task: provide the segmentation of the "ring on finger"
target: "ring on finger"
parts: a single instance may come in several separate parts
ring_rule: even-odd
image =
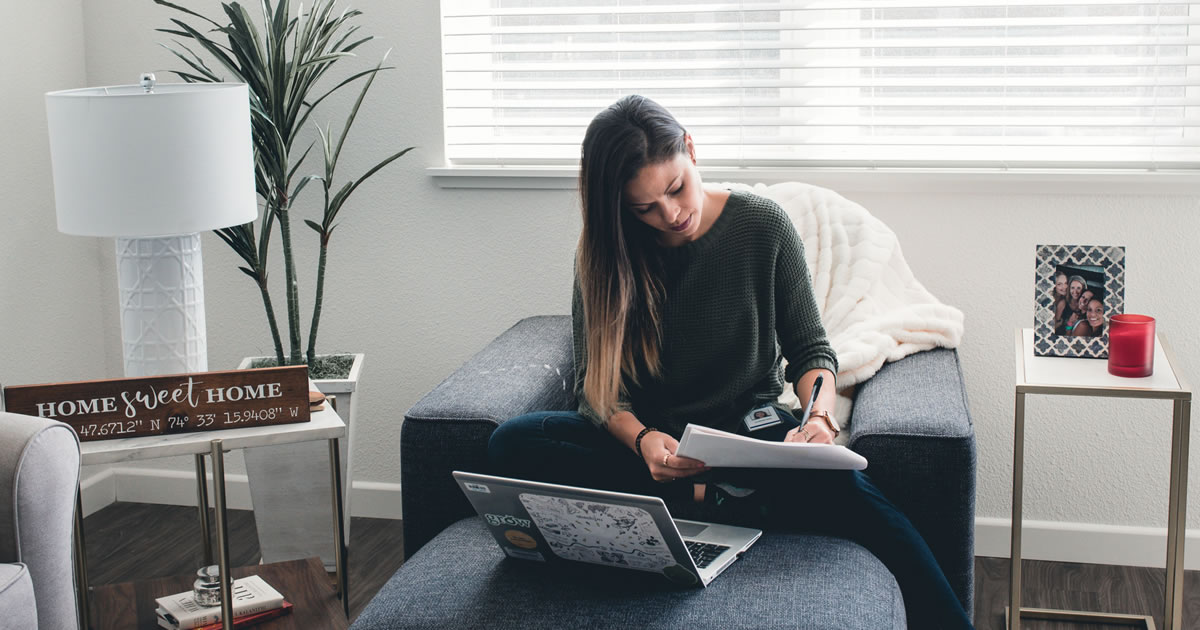
[[[808,433],[806,428],[804,428],[799,431],[800,435],[804,436],[804,440],[805,442],[809,442],[812,438],[812,436]]]
[[[666,467],[668,466],[668,462],[670,455],[669,453],[665,454],[664,453],[664,457],[662,461],[662,466]]]

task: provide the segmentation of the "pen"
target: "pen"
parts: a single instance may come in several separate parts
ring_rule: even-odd
[[[807,422],[807,420],[823,383],[823,375],[819,374],[814,382],[809,400],[805,406],[800,421],[800,427],[803,427]]]

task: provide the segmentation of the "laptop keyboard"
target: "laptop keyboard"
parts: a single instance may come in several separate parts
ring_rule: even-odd
[[[730,548],[730,546],[699,542],[701,541],[687,540],[685,543],[689,553],[695,562],[698,568],[705,568],[709,566],[714,559]]]

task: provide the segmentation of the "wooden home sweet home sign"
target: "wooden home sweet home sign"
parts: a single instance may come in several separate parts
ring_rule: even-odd
[[[86,441],[304,422],[310,420],[307,365],[296,366],[36,385],[6,387],[4,391],[5,411],[55,419],[71,425],[82,441]]]

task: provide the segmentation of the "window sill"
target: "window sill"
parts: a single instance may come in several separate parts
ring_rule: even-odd
[[[887,192],[1023,194],[1200,195],[1200,171],[1182,170],[1160,171],[1008,169],[918,169],[718,167],[701,167],[702,178],[709,183],[732,181],[754,184],[799,181],[840,191]],[[545,167],[452,166],[427,168],[427,172],[442,189],[547,189],[572,190],[577,188],[577,168],[566,166]]]

